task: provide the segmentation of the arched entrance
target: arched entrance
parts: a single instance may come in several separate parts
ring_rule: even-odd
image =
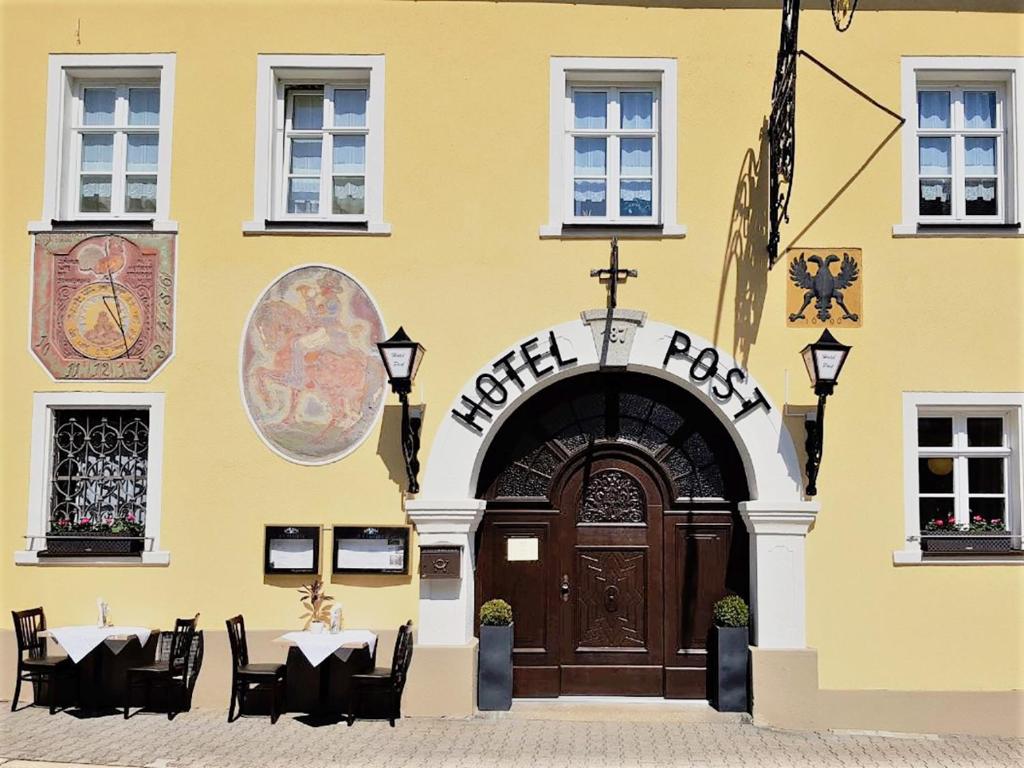
[[[771,401],[770,390],[710,341],[667,324],[648,320],[641,312],[623,310],[600,314],[596,325],[592,313],[539,331],[495,352],[458,390],[437,429],[426,457],[420,495],[404,504],[420,547],[457,547],[461,552],[459,579],[420,579],[417,644],[464,655],[467,677],[475,662],[475,622],[477,531],[489,502],[480,498],[485,457],[505,424],[549,388],[578,377],[626,371],[665,381],[678,393],[692,396],[727,434],[742,464],[747,493],[736,505],[749,541],[749,596],[754,624],[754,642],[762,649],[805,649],[805,539],[818,511],[818,504],[802,499],[802,469],[792,437],[783,422],[781,409]],[[727,516],[733,535],[728,562],[737,562],[732,552],[741,546],[735,514]],[[736,577],[729,576],[729,589],[742,593]],[[667,571],[687,567],[678,561],[662,566]]]
[[[492,439],[478,478],[478,494],[487,504],[476,539],[476,605],[495,596],[510,601],[515,615],[514,692],[516,696],[556,696],[562,694],[633,695],[703,698],[706,694],[706,646],[713,602],[728,592],[748,596],[748,540],[736,503],[749,497],[741,459],[726,429],[697,397],[660,378],[639,373],[593,372],[567,378],[541,391],[516,410]]]

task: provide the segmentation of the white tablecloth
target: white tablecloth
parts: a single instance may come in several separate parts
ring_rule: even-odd
[[[152,630],[143,627],[121,626],[100,627],[96,626],[85,625],[54,628],[48,631],[51,636],[67,653],[74,663],[78,663],[90,652],[107,639],[113,637],[127,637],[134,636],[138,638],[140,645],[146,645]],[[111,646],[115,653],[119,652],[124,646]]]
[[[374,652],[377,640],[377,636],[373,632],[366,630],[343,630],[334,634],[328,632],[316,633],[305,631],[289,632],[277,639],[281,642],[292,643],[300,649],[313,667],[317,667],[326,659],[333,654],[337,653],[342,660],[347,660],[354,648],[343,648],[344,645],[367,643],[371,656]]]

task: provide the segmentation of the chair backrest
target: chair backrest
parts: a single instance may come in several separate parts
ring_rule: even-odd
[[[394,650],[391,671],[391,681],[395,690],[400,694],[404,687],[413,652],[412,625],[412,619],[399,627]]]
[[[238,615],[226,620],[226,624],[230,645],[234,670],[249,663],[246,634],[243,615]]]
[[[199,613],[189,619],[176,619],[169,652],[168,661],[172,674],[180,674],[184,675],[191,651]]]
[[[39,636],[40,632],[46,629],[45,615],[42,606],[32,609],[20,611],[11,611],[14,624],[19,656],[19,660],[27,650],[30,659],[43,658],[46,654],[46,639]]]

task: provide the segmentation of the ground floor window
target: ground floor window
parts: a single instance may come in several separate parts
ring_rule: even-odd
[[[52,465],[49,493],[49,516],[47,530],[48,535],[99,534],[143,538],[145,533],[148,468],[149,409],[53,409]]]
[[[1008,395],[916,393],[905,397],[907,464],[907,516],[908,540],[919,541],[921,551],[927,554],[989,554],[1021,550],[1020,405],[1012,402],[1021,396]]]
[[[63,563],[67,558],[84,559],[126,558],[146,564],[167,564],[170,555],[159,548],[164,394],[158,393],[65,392],[61,393],[37,393],[34,398],[31,458],[31,480],[25,549],[16,553],[17,564]]]

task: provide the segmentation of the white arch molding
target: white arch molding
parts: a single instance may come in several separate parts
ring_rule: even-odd
[[[420,546],[455,545],[462,546],[461,580],[420,580],[419,643],[433,645],[466,645],[473,642],[474,579],[473,538],[486,504],[476,498],[477,479],[486,451],[505,420],[534,394],[560,380],[601,370],[603,361],[625,364],[625,369],[666,379],[696,396],[722,422],[734,440],[744,465],[751,498],[738,506],[750,534],[751,597],[756,643],[760,648],[793,649],[806,647],[804,542],[820,507],[802,498],[802,474],[797,452],[779,410],[749,374],[741,370],[732,357],[701,337],[663,323],[647,322],[643,312],[619,309],[611,319],[603,311],[582,313],[581,318],[542,330],[500,351],[471,377],[452,403],[432,443],[418,497],[406,502],[406,511],[417,528]],[[454,417],[453,410],[468,415],[468,421]],[[471,415],[475,401],[486,408]]]

